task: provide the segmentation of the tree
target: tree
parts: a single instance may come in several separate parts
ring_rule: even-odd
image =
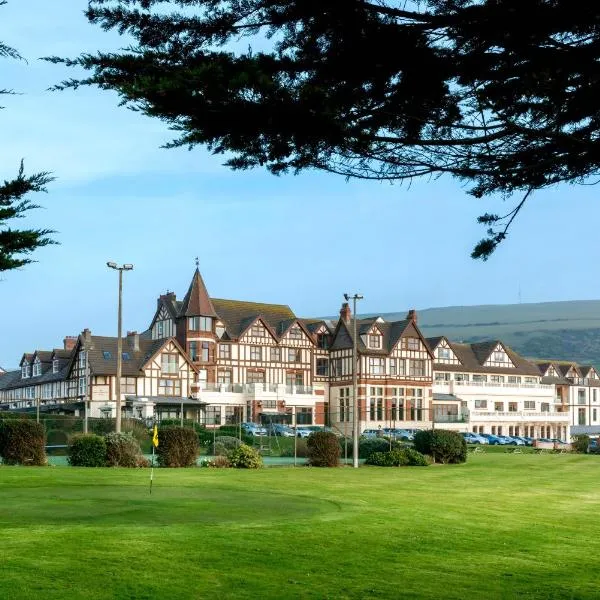
[[[597,66],[600,55],[600,8],[586,0],[423,0],[411,3],[392,0],[91,0],[86,14],[91,23],[132,36],[137,45],[116,53],[84,54],[74,59],[48,59],[89,70],[89,78],[65,80],[57,89],[89,84],[117,91],[125,105],[168,123],[179,135],[169,146],[206,145],[213,153],[229,155],[225,163],[236,170],[262,166],[276,174],[314,168],[350,177],[395,181],[447,173],[469,184],[473,196],[522,193],[521,201],[506,216],[483,214],[478,221],[489,227],[487,237],[475,247],[472,257],[486,259],[506,236],[506,231],[532,192],[561,182],[581,183],[598,174],[600,165],[600,115],[597,100],[600,83]],[[261,50],[238,50],[241,40]],[[169,4],[183,10],[168,12]]]
[[[55,242],[48,237],[53,231],[45,229],[13,229],[8,225],[12,219],[24,217],[26,212],[39,207],[27,198],[28,193],[46,191],[45,187],[52,179],[48,173],[44,172],[26,176],[22,160],[16,179],[6,180],[0,184],[0,272],[17,268],[33,262],[28,255],[39,248]],[[0,57],[18,59],[22,58],[16,50],[0,42]],[[0,94],[12,94],[10,90],[0,88]],[[5,5],[5,1],[0,0],[0,6]]]

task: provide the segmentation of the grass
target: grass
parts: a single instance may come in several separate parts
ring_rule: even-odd
[[[156,471],[153,495],[148,494],[148,471],[112,469],[42,468],[0,467],[0,598],[88,599],[129,598],[438,598],[597,599],[600,582],[596,561],[600,551],[599,493],[600,456],[472,454],[467,465],[393,469],[378,468],[344,469],[275,468],[252,471],[193,469]]]

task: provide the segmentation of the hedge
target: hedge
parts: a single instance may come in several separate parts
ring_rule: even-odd
[[[198,436],[194,429],[187,427],[168,426],[159,428],[158,434],[159,444],[156,450],[158,457],[158,461],[159,465],[167,467],[188,467],[196,464],[198,453]]]
[[[406,466],[428,466],[429,462],[425,455],[411,448],[398,448],[385,452],[374,452],[366,459],[366,464],[377,466],[395,467]]]
[[[330,432],[318,431],[309,435],[307,439],[308,457],[308,461],[311,466],[324,467],[333,467],[338,466],[341,453],[340,445],[336,435]]]
[[[230,451],[227,456],[228,460],[232,467],[237,468],[241,468],[254,469],[262,467],[263,463],[262,457],[260,455],[257,450],[245,444],[242,444],[237,448]]]
[[[423,454],[430,455],[435,462],[439,462],[443,464],[454,464],[467,462],[467,445],[463,436],[458,432],[440,429],[435,430],[420,430],[415,434],[414,443],[414,448]]]
[[[43,425],[32,420],[20,419],[5,419],[0,421],[0,454],[5,464],[12,465],[20,464],[38,466],[46,464],[45,441],[45,433]]]
[[[130,468],[147,466],[148,462],[142,454],[140,443],[131,432],[125,432],[117,433],[113,432],[105,435],[106,449],[106,465],[113,467],[130,467]]]
[[[73,437],[68,447],[68,461],[71,466],[88,467],[102,467],[106,466],[106,443],[104,437],[91,433],[93,434],[78,434]]]

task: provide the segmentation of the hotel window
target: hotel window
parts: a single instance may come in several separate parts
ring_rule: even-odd
[[[42,397],[45,399],[50,399],[52,396],[52,384],[44,384],[42,388]]]
[[[177,396],[181,396],[181,381],[177,379],[159,379],[158,392],[159,396],[168,396],[172,397]]]
[[[597,421],[597,410],[595,407],[592,412],[593,414],[593,420],[596,421]]]
[[[438,356],[438,359],[450,359],[451,357],[450,350],[447,348],[438,348],[437,352]]]
[[[178,370],[178,354],[163,353],[161,356],[161,373],[164,375],[177,374]]]
[[[27,364],[26,364],[21,367],[21,377],[24,378],[29,378],[31,375],[31,367]]]
[[[201,358],[202,362],[208,362],[209,360],[209,342],[202,342],[202,351]]]
[[[189,330],[196,331],[212,331],[212,324],[213,320],[212,317],[189,317],[188,322]]]
[[[260,324],[259,322],[252,325],[250,335],[254,337],[264,337],[265,333],[264,332],[264,328],[261,323]]]
[[[219,344],[219,358],[228,360],[231,359],[231,345],[229,344]]]
[[[58,373],[60,366],[59,360],[57,359],[53,359],[52,366],[52,372],[54,373]]]
[[[263,385],[265,381],[265,371],[247,371],[247,383],[254,384],[258,383]]]
[[[519,376],[508,376],[507,381],[508,383],[513,384],[521,384],[521,377]]]
[[[406,346],[408,350],[420,350],[420,342],[418,338],[415,338],[412,337],[408,338],[403,338],[406,339]]]
[[[411,359],[409,362],[409,370],[410,368],[409,375],[412,376],[426,376],[425,360],[421,359]]]
[[[78,367],[82,369],[86,367],[86,352],[84,351],[80,351],[78,358]]]
[[[290,339],[294,339],[299,340],[297,339],[302,339],[302,332],[299,327],[295,326],[290,329],[289,336]]]
[[[189,352],[190,358],[193,362],[198,360],[198,343],[194,341],[193,341],[189,343]]]
[[[320,333],[318,334],[317,335],[317,344],[318,348],[324,349],[328,349],[329,343],[328,334],[324,333]]]
[[[370,387],[369,412],[369,416],[371,421],[381,421],[384,419],[383,402],[383,387]]]
[[[38,361],[36,361],[33,365],[33,376],[35,377],[41,375],[41,363]]]
[[[469,380],[469,374],[457,373],[454,376],[454,380],[458,382],[468,382]]]
[[[406,375],[406,361],[403,359],[390,359],[390,375]]]
[[[451,377],[450,373],[444,373],[436,372],[435,375],[435,381],[439,382],[446,381],[450,381]]]
[[[340,409],[339,422],[351,422],[350,396],[350,388],[340,388],[339,393],[339,399]]]
[[[596,402],[597,400],[597,391],[595,388],[593,391],[593,402]]]
[[[535,410],[535,401],[524,401],[524,410]]]
[[[540,408],[541,412],[550,412],[550,404],[548,403],[541,403]]]
[[[338,376],[338,377],[343,375],[343,359],[339,358],[338,359],[334,359],[331,365],[332,371],[332,376]]]
[[[270,361],[273,362],[281,362],[281,348],[279,347],[271,347],[270,350]]]
[[[586,402],[586,393],[585,389],[578,389],[578,404],[585,404]]]
[[[502,402],[495,402],[494,405],[494,410],[497,412],[503,412],[504,410],[504,403]]]
[[[316,361],[316,374],[319,376],[327,376],[329,372],[329,360],[326,358],[318,358]]]
[[[518,403],[516,402],[509,402],[508,405],[508,411],[511,412],[517,412],[518,410]]]
[[[87,385],[86,378],[84,377],[79,377],[78,384],[78,395],[81,396],[85,395],[87,390]]]
[[[112,357],[112,355],[110,351],[104,351],[102,352],[104,360],[110,360]]]
[[[477,400],[477,399],[473,402],[475,402],[475,408],[478,409],[487,409],[487,400],[483,400],[481,399]]]
[[[369,360],[369,373],[375,375],[381,375],[385,374],[385,360],[382,358],[372,358],[372,356]]]
[[[391,415],[392,420],[398,420],[403,421],[405,418],[405,409],[404,388],[392,388],[392,392],[391,405],[392,408]]]
[[[296,421],[298,425],[312,425],[313,420],[312,415],[312,408],[297,408],[296,413]]]
[[[506,358],[504,352],[494,352],[493,355],[493,362],[505,362],[506,360]]]
[[[300,371],[300,373],[286,373],[286,385],[289,386],[302,386],[303,384],[303,375]]]
[[[262,359],[262,347],[258,346],[251,346],[250,349],[250,359],[252,360],[261,361]]]
[[[584,408],[579,408],[578,411],[578,425],[586,425],[586,409]]]
[[[219,370],[217,376],[217,382],[221,384],[231,384],[232,380],[232,371],[230,370]]]
[[[490,381],[493,383],[504,383],[504,376],[498,375],[493,375],[490,377]]]
[[[479,375],[475,374],[474,376],[473,374],[473,382],[483,383],[487,381],[487,376],[485,375]]]
[[[525,377],[524,382],[529,384],[533,384],[537,383],[537,378],[533,377]]]
[[[161,339],[164,335],[164,321],[157,321],[156,323],[156,327],[157,337]]]
[[[292,348],[288,349],[288,362],[301,362],[301,350],[299,349]]]
[[[368,335],[368,347],[374,349],[379,349],[383,346],[382,345],[381,335],[377,334],[372,334]]]
[[[136,377],[121,377],[121,394],[136,394]]]

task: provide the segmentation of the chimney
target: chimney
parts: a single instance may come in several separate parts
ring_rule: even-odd
[[[157,308],[160,307],[161,301],[165,300],[169,300],[173,302],[177,301],[176,300],[176,293],[168,290],[165,294],[161,294],[159,297],[157,301]]]
[[[139,343],[139,334],[135,331],[128,331],[127,334],[127,338],[129,345],[130,349],[134,352],[139,352],[140,348]]]
[[[340,317],[343,321],[348,322],[350,321],[351,315],[351,310],[349,304],[350,303],[344,302],[340,310]]]
[[[63,340],[63,342],[64,350],[69,351],[71,351],[75,346],[77,341],[77,337],[75,336],[66,336]]]
[[[91,345],[92,340],[91,339],[91,332],[89,328],[85,328],[82,333],[83,341],[85,347],[89,349]]]
[[[408,312],[406,319],[409,320],[413,322],[413,324],[417,325],[417,311],[414,309],[410,309]]]

